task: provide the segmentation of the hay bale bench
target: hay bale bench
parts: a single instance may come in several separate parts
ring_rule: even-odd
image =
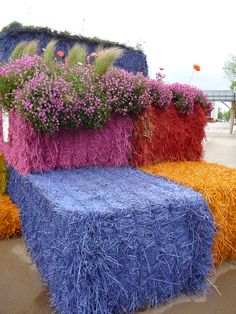
[[[109,122],[100,130],[89,130],[81,128],[74,130],[62,130],[52,135],[36,132],[30,122],[19,114],[11,112],[9,116],[9,142],[4,142],[3,137],[2,116],[0,113],[0,151],[3,152],[6,162],[22,174],[33,172],[39,172],[47,170],[52,170],[56,168],[67,168],[93,166],[121,166],[128,165],[129,159],[131,152],[131,145],[132,121],[130,117],[114,114]]]
[[[157,305],[173,298],[182,293],[196,293],[206,288],[206,279],[210,273],[212,264],[211,251],[214,229],[214,224],[206,203],[200,193],[196,193],[192,189],[170,182],[165,179],[147,174],[141,171],[128,168],[90,168],[71,170],[63,170],[23,176],[10,167],[9,172],[8,193],[20,210],[24,237],[30,253],[51,293],[52,301],[59,313],[67,314],[80,313],[130,313]]]
[[[3,239],[7,239],[13,236],[17,236],[20,234],[21,230],[21,226],[18,208],[15,206],[7,195],[4,195],[5,193],[7,177],[7,171],[4,159],[2,155],[0,153],[0,240]]]
[[[214,241],[213,252],[215,265],[218,266],[228,260],[236,259],[236,169],[233,169],[216,164],[203,162],[174,162],[172,163],[162,163],[142,168],[145,172],[164,177],[175,182],[183,184],[186,186],[191,187],[196,191],[201,193],[207,202],[216,223],[217,229],[217,233]]]

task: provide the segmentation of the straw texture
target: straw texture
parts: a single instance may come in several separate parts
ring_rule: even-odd
[[[132,140],[132,165],[139,166],[149,165],[156,162],[175,161],[182,161],[186,160],[193,161],[199,161],[203,156],[203,150],[202,141],[205,136],[204,127],[207,122],[207,115],[205,110],[198,105],[195,104],[193,113],[185,114],[178,113],[173,103],[164,111],[153,106],[149,106],[134,122],[134,126]]]
[[[206,203],[200,194],[190,189],[149,174],[129,168],[88,168],[72,170],[59,170],[42,174],[21,176],[14,169],[9,169],[8,193],[20,209],[24,236],[31,255],[36,263],[52,295],[52,301],[58,312],[64,314],[129,313],[162,303],[182,293],[195,293],[205,288],[212,262],[211,251],[213,236],[213,221]]]
[[[6,167],[3,155],[0,152],[0,195],[4,193],[5,193],[7,177],[7,174]]]
[[[4,143],[2,137],[1,114],[0,117],[0,149],[3,153],[7,163],[13,167],[22,174],[26,174],[30,172],[38,172],[60,168],[86,167],[89,166],[119,166],[128,165],[131,152],[131,137],[133,124],[131,118],[127,116],[114,115],[111,119],[101,130],[93,131],[82,129],[72,131],[68,130],[62,130],[54,135],[49,135],[37,133],[29,122],[18,114],[10,113],[10,129],[9,131],[10,143]]]
[[[19,214],[19,211],[15,204],[13,204],[9,197],[5,195],[0,195],[0,240],[3,239],[7,239],[14,236],[18,236],[21,232],[21,226]]]
[[[203,196],[208,204],[217,225],[218,233],[215,238],[213,252],[216,266],[222,264],[224,261],[236,258],[236,169],[228,168],[220,165],[203,162],[176,162],[174,163],[162,163],[147,167],[141,168],[145,172],[166,177],[166,178],[193,188],[196,191],[200,192]]]

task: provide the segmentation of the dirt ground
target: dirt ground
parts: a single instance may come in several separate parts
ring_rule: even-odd
[[[47,314],[51,313],[49,302],[49,294],[43,283],[37,270],[28,254],[22,238],[15,238],[17,239],[5,240],[0,241],[0,314]],[[200,296],[189,297],[187,296],[182,296],[167,304],[154,309],[143,312],[143,314],[190,314],[236,314],[236,262],[231,262],[222,266],[211,280],[211,291]],[[229,131],[227,123],[215,123],[208,126],[206,130],[207,134],[207,140],[205,143],[205,160],[212,162],[216,162],[227,166],[236,168],[236,132],[234,131],[233,135],[229,135]]]

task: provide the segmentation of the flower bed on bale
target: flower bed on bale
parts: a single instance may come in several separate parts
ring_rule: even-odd
[[[4,143],[1,136],[0,149],[4,152],[7,162],[23,174],[32,171],[49,170],[58,167],[64,167],[65,159],[69,160],[65,166],[69,168],[73,167],[97,165],[118,166],[127,164],[131,154],[131,140],[132,124],[131,119],[135,121],[132,163],[136,165],[142,165],[147,159],[146,155],[152,156],[150,161],[165,160],[197,160],[201,157],[202,151],[201,141],[204,136],[203,128],[206,122],[205,118],[211,109],[211,105],[204,94],[194,87],[178,84],[170,85],[144,77],[141,73],[135,75],[120,69],[112,68],[101,75],[96,72],[96,64],[80,64],[72,65],[68,63],[54,62],[49,66],[41,56],[31,56],[11,61],[0,66],[0,102],[3,110],[10,112],[10,120],[9,143]],[[177,127],[167,132],[170,136],[164,137],[164,142],[159,140],[160,136],[158,132],[164,133],[170,129],[169,125],[174,120]],[[181,149],[168,144],[174,142],[180,135],[184,137],[179,145]],[[91,162],[99,150],[100,161]],[[84,147],[96,142],[91,150]],[[159,150],[162,145],[165,152],[160,156]],[[192,135],[198,131],[200,132],[191,140]],[[168,145],[173,147],[173,152],[169,151]],[[119,161],[112,162],[114,155]],[[102,140],[97,142],[97,133]],[[65,147],[66,156],[60,147]],[[154,109],[150,109],[149,104],[153,104]],[[111,141],[107,140],[110,132]],[[188,148],[193,145],[193,152]],[[64,162],[56,162],[62,158]]]
[[[2,121],[0,117],[0,149],[4,154],[7,163],[15,168],[19,173],[24,174],[31,172],[37,172],[59,168],[67,168],[93,166],[117,166],[128,165],[131,148],[132,120],[127,116],[123,117],[119,115],[114,115],[110,121],[100,130],[96,130],[92,131],[87,129],[82,128],[75,130],[62,130],[52,135],[36,132],[28,120],[16,113],[10,113],[10,126],[9,130],[10,142],[5,144],[2,139]]]
[[[236,259],[236,170],[219,165],[203,162],[175,162],[173,163],[162,163],[142,168],[143,171],[160,176],[160,175],[181,184],[191,187],[202,194],[208,204],[217,226],[218,233],[215,238],[213,250],[215,265],[219,265],[228,260]]]
[[[200,194],[190,189],[158,177],[129,168],[87,168],[72,170],[58,170],[41,174],[31,174],[23,177],[13,169],[9,169],[8,193],[20,208],[24,237],[30,253],[39,269],[52,295],[52,302],[59,313],[130,313],[165,302],[182,293],[195,293],[203,290],[206,286],[206,280],[211,271],[211,251],[213,236],[213,221],[206,203]]]

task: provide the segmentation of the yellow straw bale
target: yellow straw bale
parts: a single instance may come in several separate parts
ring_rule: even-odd
[[[5,193],[7,177],[7,172],[5,162],[3,157],[4,156],[0,154],[0,195],[4,193]]]
[[[15,204],[13,204],[9,197],[5,195],[0,195],[0,239],[7,239],[13,236],[18,236],[21,232],[21,226],[19,214],[19,211]]]
[[[196,191],[200,192],[206,200],[214,218],[217,226],[217,234],[215,238],[213,250],[215,265],[221,265],[224,261],[236,258],[236,169],[229,168],[216,164],[201,162],[171,162],[169,163],[162,163],[151,166],[140,168],[145,172],[166,177],[168,179],[192,188]]]

